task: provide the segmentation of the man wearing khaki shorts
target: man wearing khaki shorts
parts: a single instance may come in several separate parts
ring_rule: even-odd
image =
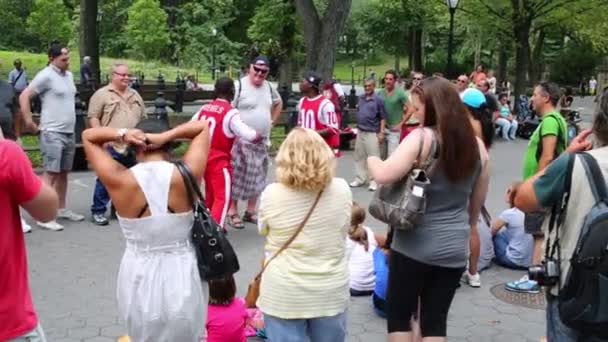
[[[19,97],[25,128],[33,132],[40,131],[39,140],[44,172],[43,178],[45,182],[54,188],[59,197],[59,209],[57,217],[74,221],[83,221],[85,217],[66,208],[67,179],[68,173],[72,168],[75,151],[75,139],[74,135],[75,121],[75,97],[76,89],[71,72],[69,70],[69,50],[60,44],[52,44],[48,52],[49,62],[48,66],[39,72]],[[40,128],[33,122],[32,117],[30,100],[37,94],[40,98],[42,105],[40,116]],[[55,220],[47,222],[37,222],[40,227],[55,231],[63,230],[63,226]]]

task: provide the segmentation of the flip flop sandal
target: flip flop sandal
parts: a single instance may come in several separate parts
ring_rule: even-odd
[[[245,227],[243,222],[237,213],[228,216],[228,224],[234,228],[237,229],[244,229]]]
[[[242,219],[243,221],[255,224],[257,224],[257,219],[256,215],[253,214],[247,211],[245,211]]]

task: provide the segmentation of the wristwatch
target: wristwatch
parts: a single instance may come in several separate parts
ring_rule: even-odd
[[[129,129],[123,128],[122,128],[118,130],[118,134],[120,141],[124,141],[124,137],[126,134],[128,130]]]

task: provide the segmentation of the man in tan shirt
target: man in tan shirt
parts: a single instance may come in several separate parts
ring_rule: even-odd
[[[142,119],[146,118],[145,106],[142,98],[136,91],[128,87],[129,81],[129,70],[127,65],[123,63],[115,63],[111,69],[111,83],[96,91],[90,99],[88,111],[89,123],[91,127],[110,127],[122,129],[130,129],[135,127]],[[97,179],[94,192],[91,210],[93,223],[106,226],[109,222],[105,215],[110,198],[105,186]],[[134,154],[129,150],[127,145],[115,142],[105,146],[114,159],[127,167],[131,167],[136,163]]]

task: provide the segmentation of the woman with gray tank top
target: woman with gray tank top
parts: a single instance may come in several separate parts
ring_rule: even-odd
[[[423,134],[422,160],[428,157],[434,139],[438,142],[437,166],[430,176],[431,183],[427,188],[427,205],[425,215],[420,225],[410,232],[395,229],[391,249],[387,301],[387,322],[390,342],[412,341],[412,328],[410,320],[420,301],[420,325],[423,341],[430,337],[435,341],[445,341],[448,311],[467,261],[470,229],[477,222],[481,206],[484,202],[489,183],[488,156],[483,141],[475,137],[466,109],[453,85],[446,78],[432,77],[422,81],[411,93],[415,114],[421,123],[421,128],[416,129],[403,140],[395,152],[385,162],[373,156],[368,159],[369,170],[380,185],[396,182],[406,176],[415,163],[418,156],[419,142]]]
[[[210,144],[208,123],[204,120],[191,122],[169,129],[168,123],[153,119],[147,119],[140,122],[135,129],[117,129],[109,127],[92,128],[83,131],[83,145],[90,164],[106,187],[116,208],[119,224],[125,238],[126,247],[119,268],[117,286],[118,312],[125,323],[130,339],[135,342],[199,342],[204,331],[208,298],[207,282],[202,282],[198,272],[196,255],[190,239],[194,216],[183,178],[170,159],[171,142],[177,139],[193,140],[182,160],[196,178],[201,181],[205,168]],[[113,159],[103,146],[111,142],[122,142],[134,150],[138,161],[137,165],[129,169]]]

